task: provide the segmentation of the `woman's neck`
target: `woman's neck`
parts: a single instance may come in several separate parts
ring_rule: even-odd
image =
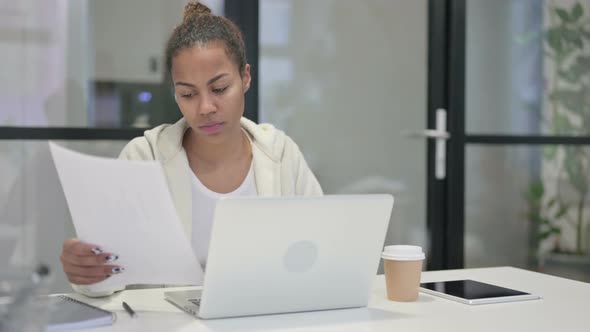
[[[185,137],[185,149],[189,155],[202,163],[205,163],[211,165],[216,165],[228,162],[233,162],[242,159],[250,154],[250,148],[248,140],[245,133],[241,130],[223,142],[215,143],[207,142],[206,140],[198,138],[190,128]]]

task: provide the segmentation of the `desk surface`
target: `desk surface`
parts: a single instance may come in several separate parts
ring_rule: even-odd
[[[587,317],[590,306],[590,284],[509,267],[489,268],[424,272],[421,277],[424,282],[468,278],[534,293],[542,296],[543,300],[471,306],[421,293],[417,302],[407,303],[390,302],[386,299],[383,275],[376,278],[368,308],[350,309],[215,320],[200,320],[182,312],[172,309],[167,312],[139,311],[137,318],[132,319],[123,311],[119,311],[117,321],[113,326],[93,329],[88,331],[159,331],[214,331],[218,332],[231,331],[337,331],[471,331],[589,331],[590,325]],[[163,298],[161,289],[125,291],[127,295],[148,294],[153,297]],[[87,302],[106,307],[108,300],[94,299]]]

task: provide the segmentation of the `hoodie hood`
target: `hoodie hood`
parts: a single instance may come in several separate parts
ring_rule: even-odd
[[[156,159],[160,159],[163,163],[173,158],[183,150],[182,143],[182,138],[189,126],[185,118],[182,118],[174,124],[167,124],[148,130],[144,133],[145,137],[152,147],[157,147],[157,151],[152,151]],[[242,117],[240,121],[241,126],[249,136],[255,146],[269,158],[275,162],[279,162],[283,153],[285,145],[285,133],[270,124],[262,124],[258,125],[252,121]]]

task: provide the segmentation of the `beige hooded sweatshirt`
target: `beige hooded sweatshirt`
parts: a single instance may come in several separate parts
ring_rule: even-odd
[[[317,180],[309,168],[297,145],[282,131],[269,124],[257,124],[245,118],[241,118],[241,126],[249,136],[252,142],[253,167],[256,186],[258,195],[262,197],[295,196],[313,196],[322,195],[322,190]],[[182,145],[184,134],[189,127],[184,118],[172,125],[165,124],[146,131],[143,137],[137,137],[127,144],[118,158],[129,160],[157,160],[161,162],[172,198],[179,217],[189,238],[192,226],[192,209],[191,172],[186,153]],[[76,292],[92,297],[108,296],[121,289],[104,292],[92,292],[87,286],[77,285],[71,285]],[[165,285],[151,285],[151,287],[165,287]]]

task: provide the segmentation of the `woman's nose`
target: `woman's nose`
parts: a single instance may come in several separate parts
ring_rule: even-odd
[[[203,94],[200,101],[199,108],[199,113],[202,115],[206,115],[217,111],[217,110],[212,98],[208,95],[207,94]]]

